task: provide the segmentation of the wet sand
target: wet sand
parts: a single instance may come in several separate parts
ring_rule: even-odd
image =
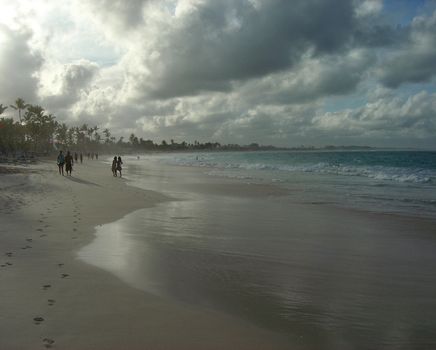
[[[322,202],[297,203],[289,193],[278,186],[203,175],[207,170],[162,165],[149,162],[141,167],[129,163],[129,182],[148,190],[155,190],[178,200],[163,202],[152,208],[136,211],[119,220],[97,228],[95,240],[78,252],[80,258],[115,275],[135,288],[185,304],[226,313],[267,330],[288,336],[291,344],[303,349],[408,349],[431,348],[436,342],[435,330],[436,288],[436,237],[434,233],[435,220],[367,212],[331,206]]]
[[[176,299],[150,293],[130,286],[112,274],[78,260],[76,253],[94,239],[95,227],[119,220],[125,215],[141,208],[150,208],[169,200],[167,196],[154,191],[146,191],[126,185],[125,180],[111,177],[109,165],[99,162],[88,162],[76,166],[72,178],[59,176],[53,162],[29,166],[31,173],[0,174],[0,349],[31,349],[46,348],[69,349],[293,349],[294,339],[283,333],[269,330],[223,310],[182,302]]]

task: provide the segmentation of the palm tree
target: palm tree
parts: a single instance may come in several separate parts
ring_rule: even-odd
[[[68,126],[64,123],[62,123],[57,125],[56,130],[57,141],[61,146],[65,147],[66,144],[67,146],[67,142]]]
[[[55,130],[56,126],[55,116],[49,114],[45,114],[45,109],[38,105],[29,105],[24,117],[26,132],[29,138],[28,139],[33,146],[34,151],[42,151],[47,152],[50,148],[50,141]]]
[[[16,110],[18,110],[19,116],[19,120],[21,125],[22,120],[21,117],[21,111],[26,109],[30,106],[29,105],[25,103],[25,102],[22,98],[18,98],[15,102],[15,105],[10,105],[10,107]]]
[[[0,104],[0,115],[4,113],[3,112],[8,108],[7,106],[3,106],[3,104]]]
[[[111,138],[111,134],[108,128],[107,128],[103,130],[103,133],[105,137],[105,143],[108,144],[110,143]]]

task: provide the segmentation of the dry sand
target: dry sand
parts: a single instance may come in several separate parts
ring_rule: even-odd
[[[290,341],[282,335],[264,330],[237,318],[221,313],[181,304],[131,288],[110,274],[79,261],[76,257],[76,252],[92,240],[96,226],[117,220],[136,209],[149,207],[169,199],[159,193],[140,190],[126,185],[123,179],[112,177],[109,166],[101,162],[88,162],[75,166],[73,177],[59,176],[54,161],[42,163],[25,168],[15,167],[7,171],[0,167],[0,349],[36,349],[45,348],[68,349],[290,349]]]

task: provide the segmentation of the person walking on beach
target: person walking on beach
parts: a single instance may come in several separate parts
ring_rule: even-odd
[[[59,173],[60,175],[64,175],[64,168],[65,158],[61,149],[57,158],[57,164],[59,169]]]
[[[80,162],[82,165],[83,161],[83,155],[81,151],[80,156]]]
[[[119,173],[121,178],[122,176],[122,165],[123,163],[120,156],[118,156],[117,163],[116,171],[117,170]]]
[[[74,162],[73,158],[69,151],[67,151],[67,155],[65,157],[65,161],[67,176],[69,173],[70,177],[72,172],[72,167]]]
[[[78,159],[78,155],[76,151],[74,154],[74,160],[77,164]]]
[[[114,177],[117,177],[117,157],[115,156],[112,163],[112,172]]]

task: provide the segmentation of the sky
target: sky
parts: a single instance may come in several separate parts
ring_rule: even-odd
[[[88,124],[110,129],[116,138],[132,134],[159,142],[163,140],[212,142],[284,146],[365,145],[380,147],[407,147],[436,149],[436,0],[128,0],[13,0],[0,0],[0,104],[10,105],[19,97],[29,103],[41,105],[59,121],[72,125]],[[2,116],[18,118],[14,110],[10,107]]]

